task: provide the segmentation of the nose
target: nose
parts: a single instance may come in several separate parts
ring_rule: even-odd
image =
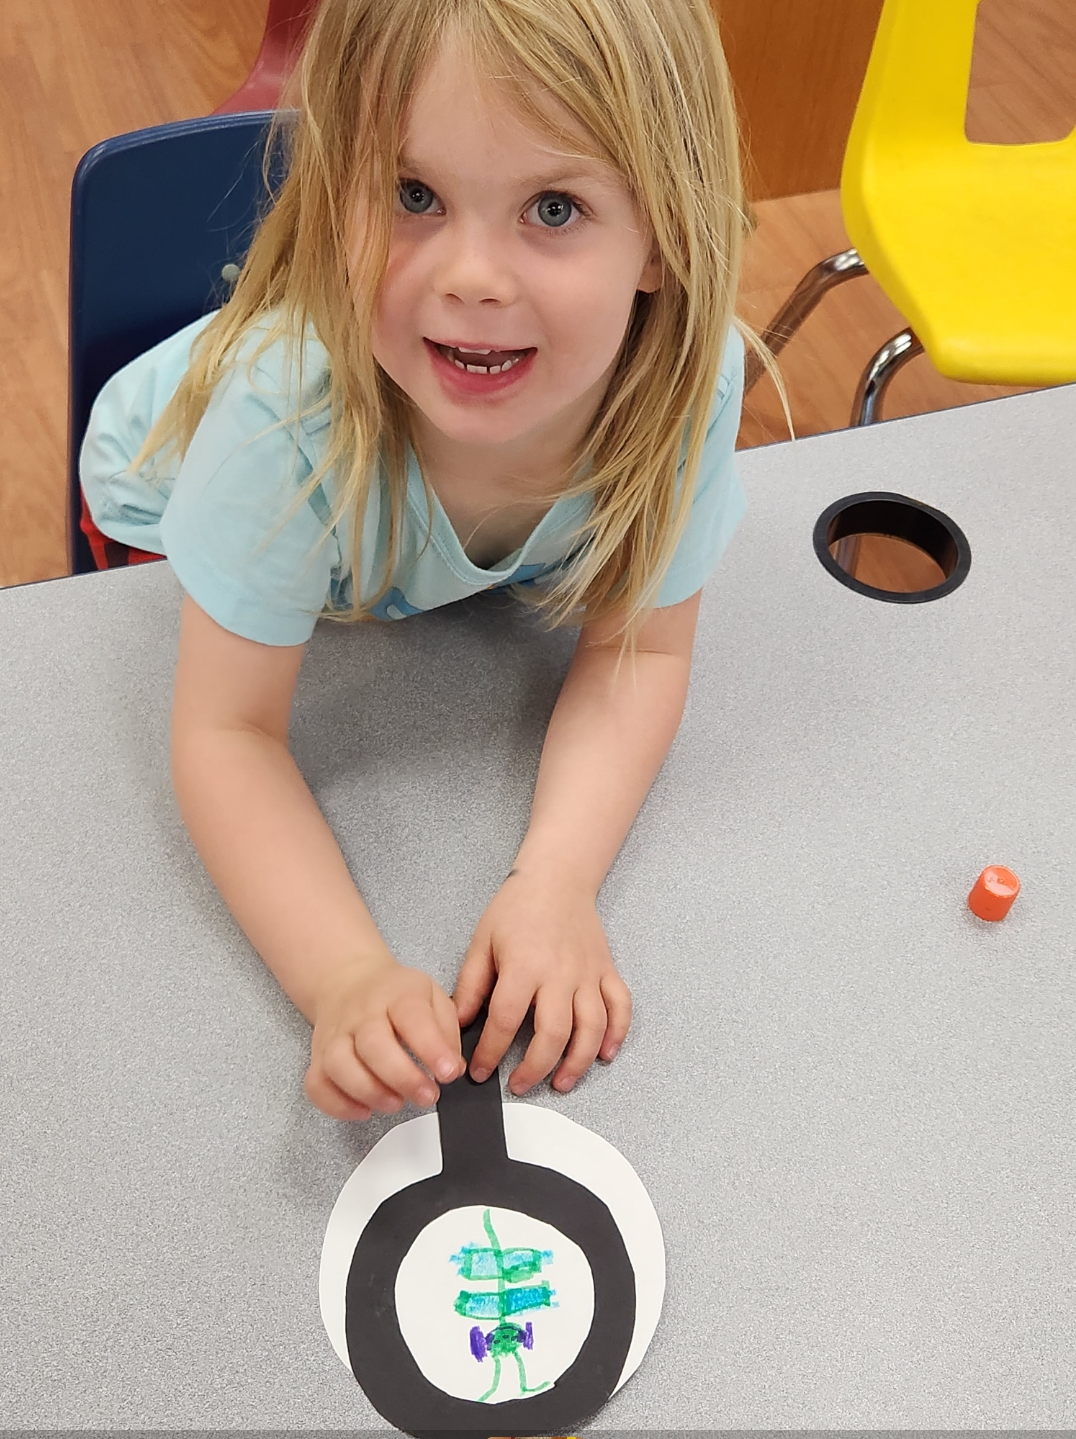
[[[436,290],[442,298],[469,306],[504,306],[512,304],[519,296],[519,280],[509,255],[506,239],[494,233],[492,228],[476,220],[447,225],[440,235],[435,277]]]

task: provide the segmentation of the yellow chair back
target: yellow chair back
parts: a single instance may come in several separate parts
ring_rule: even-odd
[[[1018,145],[979,144],[966,139],[965,118],[978,0],[886,0],[846,151],[841,184],[842,207],[849,236],[871,272],[914,329],[937,368],[955,379],[1009,384],[1049,384],[1076,380],[1076,130],[1061,141]]]

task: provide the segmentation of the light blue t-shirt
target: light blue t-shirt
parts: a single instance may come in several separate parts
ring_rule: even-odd
[[[371,489],[358,567],[350,562],[350,518],[332,525],[328,482],[298,506],[295,498],[326,452],[329,421],[327,408],[297,424],[290,346],[274,344],[248,369],[254,336],[216,389],[182,462],[161,465],[156,480],[127,468],[184,374],[192,341],[212,316],[205,316],[134,360],[109,380],[95,401],[80,458],[80,477],[93,521],[106,536],[166,556],[185,590],[206,613],[228,631],[268,645],[294,645],[307,641],[321,612],[350,606],[355,582],[365,597],[380,587],[388,539],[389,502],[377,484]],[[412,456],[398,560],[375,613],[381,619],[401,619],[487,590],[543,580],[570,559],[591,502],[584,495],[557,500],[520,548],[488,570],[471,563],[436,496],[429,495]],[[658,607],[673,605],[695,593],[710,576],[744,510],[744,496],[733,462],[743,380],[743,344],[732,330],[713,404],[691,515],[657,598]],[[303,400],[314,403],[327,392],[328,353],[313,336],[303,350]]]

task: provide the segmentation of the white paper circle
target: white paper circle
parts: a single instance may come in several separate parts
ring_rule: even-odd
[[[620,1388],[639,1366],[656,1329],[663,1302],[665,1279],[664,1249],[659,1220],[643,1184],[624,1156],[604,1139],[553,1110],[532,1104],[510,1103],[502,1107],[507,1149],[511,1159],[556,1170],[586,1187],[605,1203],[620,1231],[636,1278],[636,1314],[633,1338],[616,1388]],[[442,1171],[437,1114],[429,1113],[393,1127],[363,1159],[346,1182],[329,1219],[322,1251],[319,1285],[321,1313],[326,1332],[340,1360],[350,1369],[345,1327],[347,1279],[357,1242],[376,1210],[390,1195]]]
[[[548,1390],[573,1363],[590,1330],[595,1305],[591,1269],[581,1249],[552,1226],[517,1211],[477,1205],[450,1210],[426,1226],[417,1237],[398,1271],[395,1289],[396,1314],[403,1338],[423,1375],[441,1391],[463,1400],[499,1403]]]

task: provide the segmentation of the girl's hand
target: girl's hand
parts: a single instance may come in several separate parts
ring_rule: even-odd
[[[470,1024],[489,995],[489,1014],[471,1063],[471,1077],[481,1083],[501,1060],[532,1004],[534,1008],[534,1037],[508,1084],[513,1094],[522,1095],[557,1068],[553,1086],[566,1093],[598,1057],[611,1062],[625,1038],[631,1019],[631,994],[615,968],[592,896],[584,888],[514,870],[483,914],[464,959],[454,995],[460,1025]]]
[[[397,1112],[406,1099],[423,1108],[435,1104],[440,1094],[435,1080],[451,1082],[464,1072],[456,1010],[445,991],[424,972],[401,965],[387,952],[332,972],[320,987],[316,1000],[310,1064],[303,1085],[309,1100],[333,1118],[365,1121],[374,1110],[388,1114]],[[427,1074],[411,1058],[412,1053],[425,1067]]]

